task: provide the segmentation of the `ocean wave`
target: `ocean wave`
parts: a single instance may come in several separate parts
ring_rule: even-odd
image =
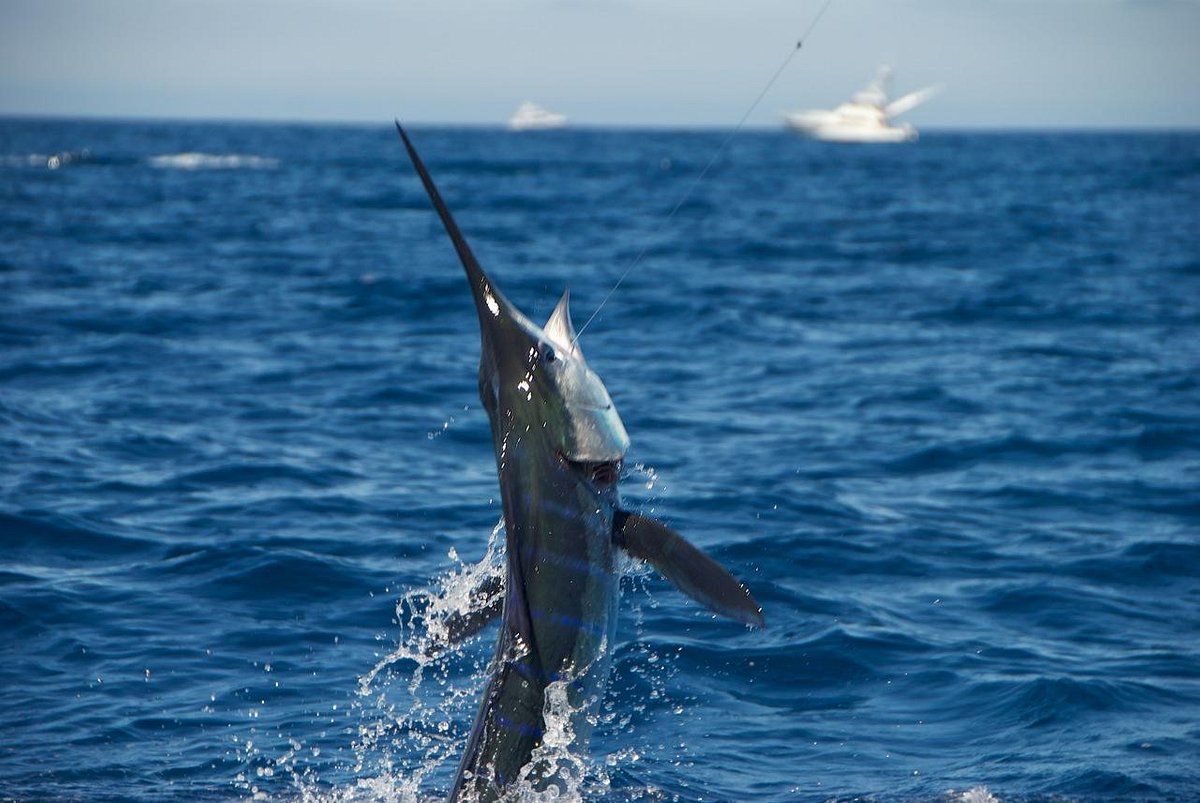
[[[1200,575],[1200,544],[1181,541],[1138,541],[1126,547],[1118,554],[1097,558],[1087,558],[1074,562],[1068,569],[1072,574],[1097,582],[1157,586],[1171,581]]]
[[[1180,695],[1148,682],[1128,680],[1108,680],[1067,676],[1039,676],[1027,679],[993,680],[972,683],[955,697],[963,712],[989,710],[994,722],[1030,728],[1057,728],[1077,724],[1094,714],[1110,712],[1129,712],[1153,708],[1157,705],[1183,705]]]
[[[759,647],[754,639],[744,637],[715,643],[699,634],[695,637],[674,637],[673,641],[686,645],[676,660],[682,672],[710,677],[718,670],[728,675],[735,684],[738,678],[763,676],[771,678],[771,689],[757,689],[760,698],[783,706],[804,705],[804,698],[796,694],[796,689],[845,691],[854,684],[865,682],[892,668],[899,662],[935,652],[935,646],[903,633],[861,628],[855,630],[838,626],[829,629],[813,637],[793,642],[782,648],[778,644]],[[640,653],[635,643],[631,648],[634,658]],[[628,660],[621,649],[618,654],[618,661]],[[956,677],[948,671],[943,674],[951,678]]]
[[[154,575],[174,578],[173,582],[194,586],[202,596],[225,600],[270,599],[283,601],[299,600],[335,599],[345,594],[347,589],[361,586],[364,582],[362,570],[337,559],[294,548],[274,548],[231,546],[194,546],[182,548],[161,565],[153,568]]]
[[[97,524],[72,516],[54,512],[38,511],[23,511],[17,514],[0,512],[0,548],[8,560],[14,560],[25,550],[40,556],[41,560],[60,561],[110,556],[124,556],[153,548],[154,541],[108,530]]]
[[[149,158],[148,163],[154,167],[164,169],[193,170],[233,170],[240,169],[263,170],[279,168],[279,159],[251,154],[213,154],[198,152],[183,152],[181,153],[157,155]]]
[[[932,409],[937,411],[958,414],[977,414],[985,412],[986,408],[981,404],[962,395],[951,392],[939,384],[931,383],[925,383],[917,385],[893,387],[866,393],[854,401],[855,409],[883,408],[894,414],[894,408],[899,405],[908,405],[919,406],[924,410]]]
[[[352,474],[326,467],[320,471],[278,463],[229,462],[221,465],[192,470],[173,479],[172,487],[199,490],[234,487],[243,489],[248,486],[277,486],[295,483],[314,488],[328,488],[342,480],[353,478]]]
[[[1104,454],[1136,441],[1139,436],[1098,437],[1089,439],[1078,439],[1037,437],[1019,432],[1012,432],[999,437],[966,440],[923,447],[890,461],[887,465],[890,471],[904,474],[955,471],[983,463],[1037,462],[1067,456]]]
[[[1092,799],[1126,800],[1173,801],[1190,799],[1171,796],[1163,797],[1161,791],[1155,786],[1140,780],[1126,773],[1104,769],[1085,767],[1065,774],[1051,784],[1048,791],[1074,798],[1080,789],[1086,789]]]

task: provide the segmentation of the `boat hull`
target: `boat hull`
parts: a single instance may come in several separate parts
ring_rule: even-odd
[[[845,126],[834,124],[814,124],[804,119],[796,119],[790,116],[786,120],[787,127],[792,131],[816,140],[831,142],[860,143],[894,143],[915,141],[918,137],[916,129],[910,125],[892,126]]]
[[[509,129],[516,131],[545,130],[553,130],[565,128],[567,124],[565,116],[558,115],[551,119],[527,120],[520,120],[514,119],[509,122]]]

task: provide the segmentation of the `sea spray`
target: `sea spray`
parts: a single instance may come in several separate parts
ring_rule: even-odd
[[[400,629],[395,647],[359,679],[360,724],[354,750],[357,759],[356,774],[374,776],[375,782],[400,793],[399,799],[408,800],[407,793],[416,794],[426,780],[452,770],[466,735],[463,723],[469,723],[489,667],[487,647],[469,640],[450,643],[450,621],[473,614],[488,602],[475,591],[503,576],[504,526],[502,518],[491,530],[483,556],[475,563],[464,562],[453,547],[448,554],[456,565],[427,588],[409,591],[397,602],[395,620]]]

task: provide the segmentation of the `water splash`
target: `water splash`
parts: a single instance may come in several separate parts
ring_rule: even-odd
[[[353,737],[349,759],[340,769],[351,778],[331,784],[306,765],[312,751],[293,738],[278,748],[257,745],[250,738],[234,745],[243,769],[234,781],[252,799],[277,799],[281,782],[291,781],[290,799],[343,803],[363,801],[419,803],[449,788],[491,667],[492,639],[457,639],[461,623],[495,602],[505,569],[504,524],[502,517],[491,530],[483,556],[476,562],[465,562],[454,548],[448,550],[453,566],[425,588],[411,590],[397,600],[395,620],[399,630],[394,647],[359,678],[352,712],[346,712]],[[638,698],[619,703],[625,692],[603,694],[603,699],[578,700],[565,680],[548,685],[546,693],[544,739],[504,799],[508,803],[540,803],[602,799],[611,796],[613,769],[631,765],[662,750],[637,738],[637,722],[662,714],[677,657],[639,641],[616,652],[625,655],[625,686],[634,685]],[[629,583],[635,591],[631,617],[640,632],[645,608],[657,605],[648,589],[649,571],[638,561],[623,561]],[[640,464],[632,470],[653,489],[658,475]],[[588,746],[594,732],[601,744],[594,758]],[[683,705],[671,705],[676,716],[683,713]]]
[[[646,491],[653,491],[659,480],[659,475],[656,469],[643,463],[636,463],[631,467],[627,467],[626,471],[626,475],[631,478],[636,478],[643,484]]]
[[[426,432],[427,439],[432,440],[440,437],[451,428],[451,426],[457,424],[457,419],[454,414],[450,414],[437,429],[430,430]],[[466,412],[470,410],[470,405],[463,405],[462,411]]]
[[[488,595],[478,592],[501,578],[504,571],[504,528],[502,518],[491,532],[483,557],[475,563],[465,563],[452,548],[449,555],[456,565],[428,588],[411,591],[399,600],[396,610],[401,632],[394,649],[359,679],[360,723],[355,749],[359,781],[321,800],[384,800],[414,803],[434,790],[449,786],[492,661],[490,643],[450,643],[455,624],[488,604]],[[596,699],[573,699],[568,679],[549,684],[546,691],[544,739],[504,799],[509,803],[541,803],[605,798],[611,790],[611,769],[639,760],[638,747],[623,746],[594,758],[587,748],[592,732],[601,732],[608,742],[617,731],[627,736],[632,730],[630,713],[614,703],[611,694],[598,705]],[[657,698],[671,673],[668,659],[641,678]],[[652,666],[645,653],[653,651],[643,644],[639,649],[641,660]]]
[[[491,601],[478,589],[496,587],[504,571],[503,518],[492,529],[483,557],[475,563],[464,563],[453,548],[448,555],[456,565],[429,587],[408,592],[398,601],[395,614],[401,630],[394,649],[358,680],[360,722],[354,752],[356,757],[354,799],[382,799],[415,803],[425,782],[450,774],[456,764],[466,735],[462,723],[470,723],[490,662],[490,655],[469,641],[453,642],[454,623],[476,614]]]
[[[491,531],[483,557],[473,565],[463,562],[454,548],[450,549],[449,556],[457,565],[430,588],[415,590],[404,595],[396,605],[396,621],[400,624],[401,632],[396,648],[359,679],[359,696],[368,696],[379,674],[399,663],[410,660],[416,666],[408,691],[415,692],[422,682],[425,668],[437,664],[439,655],[448,651],[459,652],[451,637],[454,622],[479,611],[490,601],[489,596],[479,594],[479,589],[492,587],[502,578],[504,570],[503,536],[504,522],[502,517]]]
[[[519,781],[505,799],[525,803],[543,803],[547,801],[579,801],[583,799],[582,786],[588,770],[588,762],[575,747],[578,739],[574,725],[576,715],[583,712],[573,707],[568,697],[569,681],[557,681],[546,686],[545,717],[545,729],[542,743],[534,750],[529,762],[521,771]]]

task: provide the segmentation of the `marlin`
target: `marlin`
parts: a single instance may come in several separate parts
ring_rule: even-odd
[[[399,120],[396,129],[465,270],[482,333],[478,392],[490,422],[505,524],[506,568],[501,582],[479,590],[481,609],[450,625],[453,639],[467,637],[498,616],[502,620],[489,680],[448,799],[453,803],[485,803],[497,800],[517,782],[566,791],[563,777],[534,753],[543,742],[550,691],[564,691],[577,743],[587,741],[587,711],[599,701],[613,648],[618,598],[621,551],[652,565],[677,588],[715,612],[749,626],[764,627],[762,609],[750,592],[722,567],[661,522],[620,507],[617,484],[630,440],[605,386],[584,359],[564,294],[545,325],[540,327],[507,300],[481,266]]]

